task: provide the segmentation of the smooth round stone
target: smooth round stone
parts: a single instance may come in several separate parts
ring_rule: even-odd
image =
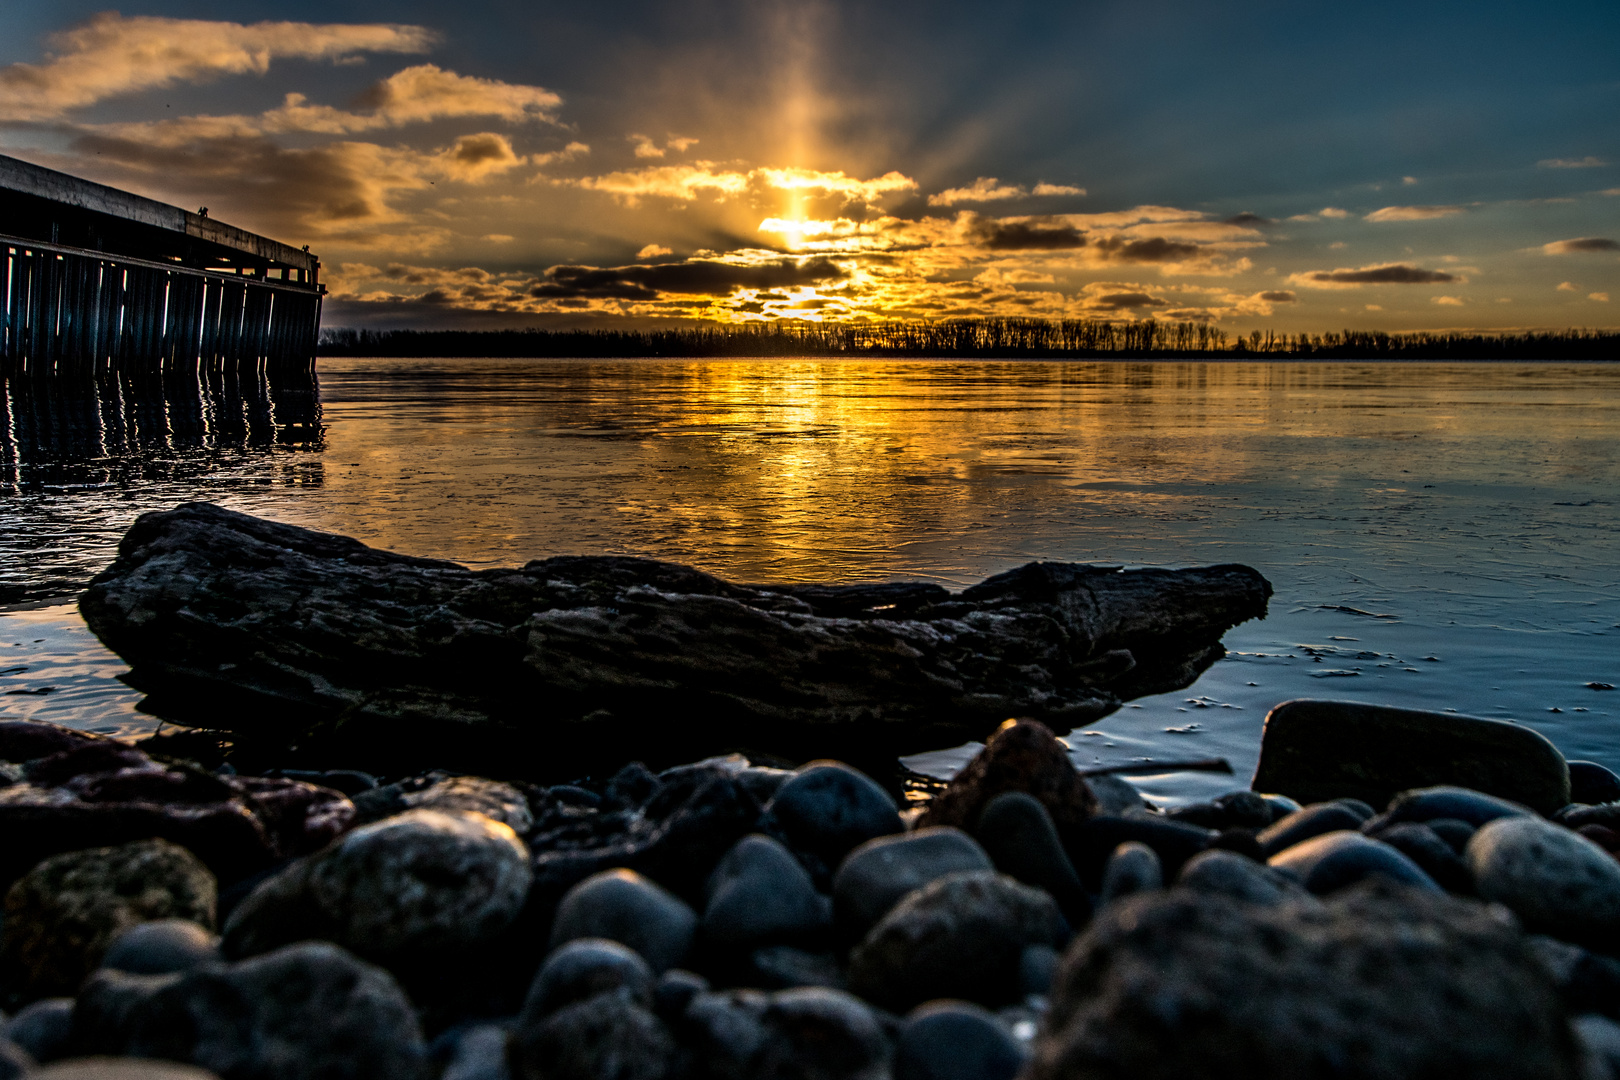
[[[1287,796],[1278,794],[1262,794],[1263,798],[1271,812],[1271,824],[1279,821],[1291,814],[1296,813],[1303,808],[1299,802]]]
[[[1620,775],[1597,763],[1583,760],[1567,761],[1571,784],[1571,802],[1594,805],[1620,800]]]
[[[1157,853],[1166,875],[1173,876],[1189,858],[1210,847],[1217,834],[1201,827],[1159,819],[1158,815],[1127,818],[1091,818],[1072,831],[1064,833],[1065,846],[1073,865],[1083,884],[1093,891],[1100,891],[1103,873],[1108,860],[1119,845],[1131,841],[1143,842]]]
[[[167,1061],[154,1061],[104,1057],[63,1060],[27,1073],[29,1080],[219,1080],[217,1074],[201,1068]]]
[[[1608,951],[1620,940],[1620,863],[1591,841],[1563,827],[1535,817],[1506,817],[1484,824],[1469,842],[1464,854],[1480,897],[1504,904],[1520,917],[1527,929]]]
[[[994,870],[993,862],[980,843],[961,830],[944,826],[923,828],[911,833],[877,838],[863,843],[845,858],[833,879],[833,899],[839,925],[858,935],[866,932],[910,892],[952,872]]]
[[[1117,817],[1145,810],[1146,805],[1138,790],[1125,778],[1109,774],[1084,777],[1084,783],[1096,800],[1096,814]]]
[[[649,1010],[620,992],[605,992],[571,1004],[534,1021],[522,1017],[511,1034],[511,1056],[517,1080],[665,1080],[678,1048],[664,1024]]]
[[[870,1008],[856,996],[840,990],[817,987],[801,987],[773,993],[759,1020],[766,1036],[753,1057],[749,1076],[839,1080],[860,1080],[881,1075],[890,1058],[890,1044],[880,1023]]]
[[[165,974],[188,970],[201,964],[222,960],[218,937],[198,923],[180,919],[163,919],[139,924],[122,933],[108,948],[100,966],[143,975]]]
[[[1620,1075],[1620,1024],[1604,1015],[1587,1014],[1572,1017],[1570,1027],[1586,1056],[1586,1080],[1613,1080]]]
[[[710,982],[700,974],[685,969],[675,968],[663,973],[655,984],[653,994],[653,1006],[656,1013],[668,1022],[683,1015],[693,1000],[700,994],[709,992]]]
[[[0,1037],[0,1080],[20,1080],[26,1075],[33,1075],[35,1063],[31,1056],[18,1045]]]
[[[482,1024],[466,1032],[457,1042],[454,1051],[439,1080],[509,1080],[510,1075],[507,1057],[509,1034],[507,1028],[498,1024]]]
[[[1531,815],[1533,811],[1521,804],[1465,788],[1442,786],[1401,792],[1391,803],[1385,813],[1374,819],[1375,827],[1404,822],[1425,822],[1437,818],[1457,819],[1477,827],[1499,818]]]
[[[456,811],[478,813],[507,825],[519,836],[526,836],[535,824],[528,801],[522,791],[509,784],[473,776],[445,778],[420,790],[404,794],[403,801],[408,807],[452,812]]]
[[[654,977],[651,969],[641,955],[619,942],[600,938],[584,938],[568,942],[554,950],[545,960],[530,987],[523,1008],[523,1018],[535,1021],[560,1008],[603,992],[618,991],[644,1006],[653,1002]]]
[[[1318,835],[1341,830],[1357,830],[1366,819],[1339,801],[1313,804],[1277,821],[1259,833],[1257,839],[1266,858]]]
[[[1006,792],[991,800],[982,813],[976,827],[976,836],[999,870],[1027,884],[1050,892],[1072,923],[1079,924],[1089,917],[1091,904],[1065,851],[1050,814],[1040,801],[1023,792]]]
[[[1374,837],[1406,855],[1438,884],[1449,892],[1468,894],[1473,892],[1472,878],[1467,866],[1449,844],[1425,824],[1407,822],[1388,827]]]
[[[1030,995],[1047,996],[1061,960],[1061,954],[1053,947],[1041,943],[1024,948],[1019,961],[1019,979],[1021,991],[1026,998]]]
[[[903,832],[903,824],[893,798],[870,777],[840,762],[809,765],[780,786],[765,808],[761,826],[785,838],[794,848],[810,851],[834,867],[851,850],[869,839]]]
[[[1179,886],[1251,904],[1270,906],[1309,895],[1297,881],[1277,870],[1230,851],[1216,849],[1197,854],[1184,865],[1175,883]]]
[[[831,922],[830,902],[816,890],[805,867],[778,841],[761,833],[744,837],[723,857],[709,879],[701,929],[705,941],[724,948],[750,949],[764,944],[801,939],[827,927]]]
[[[841,969],[838,955],[830,952],[812,952],[788,946],[776,945],[755,950],[749,957],[749,981],[760,988],[776,990],[810,986],[843,989],[846,981]]]
[[[753,987],[722,992],[700,993],[692,999],[679,1022],[682,1043],[692,1054],[692,1067],[688,1075],[695,1078],[704,1077],[744,1079],[756,1075],[750,1065],[768,1037],[762,1019],[771,996]]]
[[[1425,890],[1440,891],[1439,886],[1406,855],[1388,845],[1351,831],[1337,831],[1318,836],[1280,852],[1268,861],[1269,866],[1293,875],[1311,892],[1318,895],[1327,894],[1376,874]]]
[[[1476,827],[1458,819],[1452,818],[1436,818],[1424,823],[1427,827],[1444,841],[1459,857],[1463,852],[1468,841],[1476,831]]]
[[[1098,899],[1098,906],[1102,907],[1116,900],[1138,893],[1161,889],[1164,883],[1163,867],[1157,853],[1145,843],[1131,841],[1119,845],[1110,856],[1104,868],[1102,886]]]
[[[1331,801],[1343,806],[1355,813],[1364,822],[1375,816],[1376,811],[1370,804],[1359,799],[1351,798],[1338,798]]]
[[[894,1061],[893,1080],[1014,1080],[1027,1059],[1023,1046],[1011,1036],[988,1010],[966,1001],[936,1001],[922,1005],[907,1016],[900,1029]]]
[[[1261,829],[1271,824],[1273,817],[1272,808],[1261,795],[1248,790],[1239,790],[1221,796],[1209,802],[1176,808],[1166,814],[1166,818],[1211,829],[1242,828]]]
[[[74,999],[65,997],[39,999],[22,1009],[0,1028],[0,1036],[22,1047],[36,1062],[47,1063],[63,1057],[70,1053]]]
[[[553,948],[580,938],[606,938],[623,943],[640,954],[655,972],[662,972],[678,964],[690,950],[698,923],[697,915],[685,902],[647,877],[623,868],[599,872],[577,883],[565,893],[554,918],[550,941]]]

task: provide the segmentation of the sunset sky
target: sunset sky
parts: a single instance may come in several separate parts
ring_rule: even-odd
[[[990,315],[1213,321],[1225,330],[1620,327],[1620,5],[1613,1],[1311,4],[1138,1],[1127,3],[712,2],[228,2],[153,0],[110,12],[97,2],[61,0],[0,6],[0,152],[176,203],[319,253],[330,290],[325,325],[447,327],[610,325],[666,319],[906,319]]]

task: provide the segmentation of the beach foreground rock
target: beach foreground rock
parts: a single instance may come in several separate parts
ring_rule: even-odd
[[[1032,716],[1061,731],[1113,711],[1123,699],[1185,687],[1223,652],[1219,637],[1234,624],[1264,616],[1271,587],[1256,570],[1238,565],[1166,570],[1033,562],[955,594],[928,582],[830,586],[732,584],[688,567],[628,557],[558,557],[485,572],[369,548],[359,542],[196,503],[140,517],[123,539],[118,558],[84,592],[79,607],[91,629],[134,668],[128,677],[161,716],[198,726],[270,733],[292,742],[338,727],[347,740],[398,756],[497,753],[506,759],[525,741],[557,758],[560,744],[613,757],[631,740],[649,756],[685,760],[705,745],[744,745],[794,758],[838,754],[858,760],[981,737],[1007,716]]]

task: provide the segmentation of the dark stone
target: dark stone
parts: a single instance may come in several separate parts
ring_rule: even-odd
[[[1219,831],[1234,827],[1258,830],[1271,825],[1273,818],[1273,807],[1261,796],[1251,791],[1240,790],[1221,796],[1210,802],[1194,804],[1172,809],[1165,814],[1167,819]]]
[[[439,1080],[511,1080],[508,1057],[509,1031],[505,1026],[498,1024],[480,1024],[466,1031],[456,1043],[454,1050]]]
[[[1043,889],[1052,895],[1071,924],[1081,926],[1091,915],[1091,899],[1084,889],[1064,849],[1053,821],[1043,805],[1034,797],[1023,792],[1012,791],[999,795],[988,804],[978,820],[976,835],[998,870],[1032,886]]]
[[[1464,854],[1480,897],[1505,905],[1516,913],[1529,931],[1544,933],[1607,953],[1620,950],[1620,863],[1596,844],[1562,826],[1531,816],[1500,818],[1482,825],[1469,842]]]
[[[1291,876],[1247,858],[1225,850],[1210,850],[1195,856],[1183,866],[1176,880],[1177,886],[1245,903],[1273,906],[1291,900],[1309,899],[1309,895],[1301,884]]]
[[[527,799],[523,792],[513,785],[474,776],[446,777],[420,790],[404,793],[402,800],[406,808],[478,813],[508,826],[520,837],[528,836],[534,825],[533,816]]]
[[[1095,802],[1094,813],[1105,816],[1125,816],[1129,813],[1146,811],[1146,804],[1138,790],[1125,778],[1110,774],[1082,777]]]
[[[881,1024],[866,1003],[843,991],[818,987],[787,989],[773,994],[759,1018],[765,1037],[750,1062],[750,1074],[763,1080],[877,1080],[886,1073],[891,1049]]]
[[[1296,877],[1311,893],[1323,896],[1375,875],[1415,888],[1439,891],[1439,886],[1407,856],[1393,847],[1355,832],[1339,831],[1320,835],[1284,850],[1271,858],[1267,865]]]
[[[1047,810],[1065,841],[1097,811],[1096,799],[1070,761],[1068,749],[1045,724],[1032,720],[1009,720],[1000,726],[983,748],[938,796],[931,800],[917,822],[918,828],[943,824],[971,831],[991,801],[1007,792],[1022,792],[1036,798]]]
[[[718,993],[701,993],[694,996],[676,1027],[681,1043],[690,1049],[692,1057],[691,1075],[706,1080],[754,1080],[753,1062],[767,1039],[763,1016],[770,1002],[770,996],[757,989],[741,989]]]
[[[1524,805],[1468,789],[1444,786],[1402,792],[1390,804],[1386,811],[1363,824],[1362,831],[1373,832],[1401,822],[1423,822],[1439,818],[1457,819],[1476,827],[1498,818],[1529,815],[1533,812]]]
[[[1255,830],[1238,827],[1230,827],[1216,834],[1210,841],[1210,850],[1228,850],[1258,862],[1264,862],[1266,858],[1264,851],[1260,844]]]
[[[763,989],[776,990],[800,987],[820,987],[843,990],[847,988],[847,981],[837,955],[829,952],[812,952],[788,946],[777,945],[755,950],[750,957],[750,983]]]
[[[1172,879],[1188,859],[1209,847],[1215,835],[1206,829],[1142,816],[1127,818],[1094,817],[1065,839],[1072,863],[1086,888],[1094,892],[1100,891],[1105,865],[1119,844],[1136,841],[1146,844],[1159,856],[1165,879]]]
[[[1594,805],[1572,804],[1561,809],[1553,818],[1570,828],[1577,829],[1588,824],[1600,824],[1611,829],[1620,829],[1620,801]]]
[[[1382,807],[1399,792],[1445,785],[1468,788],[1523,804],[1547,815],[1570,802],[1569,771],[1561,754],[1546,737],[1522,725],[1458,715],[1345,702],[1298,700],[1277,705],[1266,718],[1254,789],[1282,793],[1307,804],[1348,796]]]
[[[711,983],[703,976],[688,970],[676,968],[665,972],[655,984],[653,994],[653,1006],[656,1013],[667,1022],[674,1022],[684,1015],[695,996],[709,991]]]
[[[1066,925],[1050,895],[992,871],[970,871],[947,875],[909,894],[874,927],[850,956],[850,987],[863,998],[894,1011],[903,1011],[923,1001],[941,997],[955,997],[996,1007],[1019,998],[1019,966],[1024,949],[1037,943],[1055,947],[1064,943]]]
[[[680,963],[691,948],[699,918],[685,902],[650,879],[631,870],[619,869],[598,873],[574,886],[563,898],[552,923],[551,942],[554,948],[579,938],[605,938],[620,942],[639,953],[658,974]]]
[[[18,1080],[35,1072],[35,1061],[22,1047],[0,1037],[0,1080]]]
[[[81,595],[80,609],[91,629],[133,667],[128,680],[171,720],[283,732],[289,742],[329,731],[352,763],[435,757],[434,765],[477,770],[477,761],[514,761],[513,747],[546,748],[534,756],[578,775],[580,762],[620,758],[625,745],[645,747],[652,758],[700,746],[747,745],[796,759],[843,751],[885,755],[962,742],[1008,715],[1043,716],[1064,727],[1112,712],[1122,698],[1184,686],[1222,654],[1218,637],[1233,624],[1264,615],[1271,587],[1255,570],[1236,566],[1164,571],[1037,562],[944,597],[926,585],[902,611],[866,604],[873,586],[741,586],[674,564],[620,557],[555,557],[514,569],[479,570],[372,549],[356,541],[195,503],[141,516],[122,539],[117,560]],[[1131,670],[1104,660],[1129,650]]]
[[[72,1051],[72,1022],[74,999],[65,997],[42,998],[22,1009],[0,1028],[0,1036],[24,1049],[37,1062],[43,1064],[68,1056]]]
[[[1100,907],[1136,893],[1156,890],[1163,887],[1164,873],[1160,860],[1154,849],[1138,841],[1128,841],[1117,846],[1106,861],[1097,903]]]
[[[218,938],[206,927],[194,921],[172,918],[165,918],[135,925],[122,933],[109,945],[101,961],[101,966],[139,975],[153,975],[179,972],[222,959]]]
[[[1273,794],[1267,794],[1262,796],[1271,812],[1271,822],[1274,823],[1303,808],[1297,801],[1286,796]]]
[[[1425,824],[1408,822],[1391,826],[1373,834],[1373,838],[1389,845],[1404,854],[1440,886],[1449,892],[1468,895],[1473,893],[1473,880],[1467,866],[1449,844]]]
[[[723,948],[749,950],[765,945],[801,941],[827,929],[831,922],[831,902],[816,891],[807,871],[779,841],[758,833],[743,838],[721,861],[710,878],[707,901],[700,927],[706,943]]]
[[[573,1003],[541,1017],[521,1015],[511,1035],[511,1057],[518,1080],[662,1080],[669,1073],[678,1049],[667,1028],[651,1011],[622,992],[610,991]]]
[[[524,1002],[522,1016],[530,1021],[537,1021],[560,1008],[605,992],[619,992],[635,1003],[645,1006],[653,1005],[655,989],[653,972],[641,955],[619,942],[601,938],[580,938],[562,945],[552,952],[538,972]],[[661,990],[664,982],[661,978],[656,986]],[[687,973],[693,980],[700,977]]]
[[[77,1058],[60,1061],[27,1073],[30,1080],[221,1080],[215,1073],[192,1066],[171,1062],[128,1059],[94,1058]]]
[[[1455,818],[1435,818],[1424,823],[1428,828],[1448,844],[1455,854],[1462,855],[1468,841],[1476,830],[1475,826]]]
[[[1365,820],[1348,807],[1337,801],[1312,804],[1276,822],[1261,832],[1257,838],[1263,853],[1267,858],[1316,836],[1335,831],[1359,830]]]
[[[1568,1014],[1596,1013],[1620,1020],[1620,960],[1591,952],[1579,946],[1545,935],[1532,934],[1525,937],[1531,951],[1551,975],[1563,998]]]
[[[894,1060],[893,1080],[1014,1080],[1026,1062],[1024,1049],[987,1010],[968,1002],[940,1001],[922,1005],[907,1016],[901,1028]]]
[[[20,1002],[76,992],[86,976],[99,965],[109,945],[129,928],[152,919],[183,918],[211,926],[215,917],[216,883],[207,868],[185,849],[163,840],[147,840],[115,847],[69,852],[47,859],[14,884],[7,895],[3,942],[0,946],[0,967],[11,999]]]
[[[16,763],[25,763],[44,758],[92,743],[114,742],[101,736],[41,721],[27,720],[0,720],[0,760]]]
[[[859,939],[908,893],[952,872],[993,869],[992,861],[978,842],[959,829],[948,827],[925,827],[912,832],[870,840],[853,851],[843,860],[833,881],[833,898],[839,926]]]
[[[1620,777],[1608,768],[1591,761],[1575,760],[1567,762],[1571,783],[1570,800],[1575,803],[1598,804],[1620,800]]]
[[[1479,902],[1374,884],[1360,887],[1319,904],[1252,905],[1181,889],[1137,896],[1103,911],[1065,958],[1028,1077],[1032,1080],[1078,1077],[1147,1080],[1242,1077],[1246,1080],[1342,1080],[1347,1077],[1452,1077],[1464,1080],[1577,1080],[1581,1057],[1553,984],[1516,933]]]
[[[809,765],[781,786],[765,808],[760,824],[762,830],[778,837],[805,860],[818,886],[830,885],[832,873],[851,850],[868,840],[904,831],[894,799],[865,774],[840,763],[821,763]]]
[[[1043,997],[1049,994],[1052,982],[1061,958],[1057,950],[1051,946],[1038,944],[1024,949],[1020,959],[1019,970],[1020,991],[1026,998],[1031,995]]]

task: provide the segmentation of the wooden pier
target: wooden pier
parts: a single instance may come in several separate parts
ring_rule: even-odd
[[[186,210],[0,155],[0,377],[51,376],[90,378],[111,373],[312,369],[323,294],[317,256]]]

